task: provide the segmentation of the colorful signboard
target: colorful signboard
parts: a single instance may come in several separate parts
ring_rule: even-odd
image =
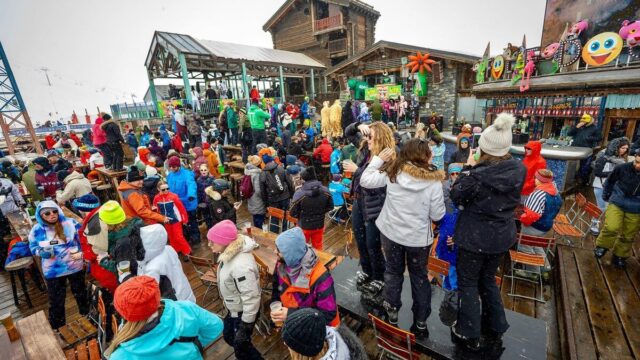
[[[379,84],[374,87],[368,88],[365,91],[365,100],[370,101],[377,99],[398,99],[402,93],[402,85]]]

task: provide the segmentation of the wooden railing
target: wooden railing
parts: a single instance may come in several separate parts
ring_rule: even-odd
[[[336,53],[343,52],[347,50],[347,40],[348,39],[344,38],[343,39],[339,39],[330,41],[328,43],[328,50],[330,54]]]
[[[323,19],[315,20],[314,27],[314,32],[324,31],[342,27],[343,23],[343,17],[341,12],[337,14]]]

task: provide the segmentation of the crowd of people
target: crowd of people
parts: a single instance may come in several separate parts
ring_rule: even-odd
[[[26,204],[16,185],[22,181],[36,203],[34,224],[25,247],[13,245],[7,259],[29,253],[40,258],[49,296],[49,321],[54,329],[65,325],[65,294],[68,281],[81,315],[90,311],[83,261],[99,285],[110,313],[117,313],[122,325],[117,334],[107,333],[110,345],[106,352],[110,359],[183,356],[192,359],[220,335],[233,348],[238,359],[259,359],[263,357],[250,341],[261,311],[260,275],[252,251],[258,246],[250,236],[238,231],[237,213],[245,201],[253,226],[280,233],[275,242],[278,260],[273,277],[270,318],[272,325],[279,328],[293,359],[366,359],[362,344],[340,320],[332,275],[320,261],[317,252],[324,249],[325,219],[350,226],[358,248],[361,270],[357,275],[357,286],[364,299],[382,307],[389,324],[398,325],[404,274],[408,271],[411,288],[412,333],[428,338],[427,322],[431,312],[431,286],[426,268],[432,251],[451,265],[443,284],[446,295],[440,310],[440,319],[451,327],[452,338],[463,347],[476,352],[483,344],[499,342],[509,327],[494,276],[504,256],[517,242],[517,233],[544,237],[563,204],[551,170],[547,169],[539,141],[528,142],[522,162],[510,154],[514,116],[502,113],[481,134],[476,148],[470,148],[474,138],[470,127],[464,127],[457,139],[456,150],[446,159],[443,140],[436,123],[418,124],[413,138],[403,141],[393,120],[407,117],[407,101],[366,103],[325,103],[317,119],[308,97],[302,104],[263,104],[257,95],[247,110],[229,99],[214,119],[201,119],[193,103],[171,109],[171,122],[157,127],[121,128],[107,113],[81,135],[59,133],[46,136],[47,157],[37,157],[22,169],[9,162],[2,163],[2,214],[17,211]],[[615,140],[593,161],[597,183],[593,182],[599,206],[606,206],[606,214],[595,252],[597,258],[613,247],[615,265],[624,266],[634,236],[640,228],[640,150],[631,149],[628,139]],[[224,319],[195,305],[196,300],[182,266],[202,243],[201,226],[206,226],[206,242],[218,264],[217,284],[227,312]],[[120,201],[103,201],[92,191],[99,167],[127,172],[117,189]],[[229,159],[223,145],[238,145],[245,174],[237,185],[238,201],[230,201],[230,183],[224,177]],[[268,207],[277,208],[296,220],[296,224],[265,222]],[[124,168],[124,146],[134,154],[133,164]],[[544,255],[539,248],[522,246],[519,250]],[[625,160],[630,151],[635,162]],[[78,222],[67,211],[80,215]],[[3,221],[3,235],[9,231]]]

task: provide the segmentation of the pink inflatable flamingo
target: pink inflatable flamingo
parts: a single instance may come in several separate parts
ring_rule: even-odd
[[[534,56],[535,55],[533,51],[529,51],[527,55],[527,62],[523,70],[523,78],[521,82],[520,88],[520,92],[524,92],[528,90],[529,88],[529,84],[531,75],[532,75],[535,70],[535,64],[533,60]]]

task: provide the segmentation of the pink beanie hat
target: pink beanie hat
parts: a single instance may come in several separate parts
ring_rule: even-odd
[[[232,242],[236,240],[238,233],[236,226],[232,221],[228,220],[223,220],[215,225],[209,230],[207,234],[207,238],[210,242],[224,246],[228,246]]]

